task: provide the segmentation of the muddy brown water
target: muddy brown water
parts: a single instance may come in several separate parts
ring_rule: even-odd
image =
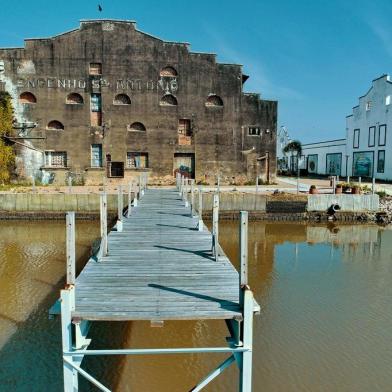
[[[392,384],[392,229],[373,226],[315,226],[296,223],[251,222],[249,228],[249,267],[250,285],[263,311],[255,318],[254,345],[253,390],[270,392],[315,391],[391,391]],[[0,391],[62,391],[61,342],[59,320],[48,320],[47,310],[57,298],[59,290],[64,284],[65,227],[63,222],[1,222],[0,227]],[[218,354],[88,358],[82,365],[114,391],[170,392],[187,391],[226,356]],[[163,328],[152,328],[148,322],[118,323],[94,323],[91,333],[94,348],[137,347],[179,347],[225,345],[226,329],[223,321],[165,322]],[[97,223],[77,221],[77,253],[79,269],[88,257],[92,242],[100,234]],[[222,222],[220,229],[221,244],[235,265],[238,257],[238,223]],[[238,371],[233,365],[204,390],[222,392],[238,390]],[[80,381],[80,391],[96,391],[88,382]]]

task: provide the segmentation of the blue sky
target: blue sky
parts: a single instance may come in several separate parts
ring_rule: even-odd
[[[371,80],[385,73],[392,73],[392,0],[354,1],[322,0],[238,1],[200,1],[159,0],[131,1],[109,0],[93,1],[89,0],[45,1],[3,1],[0,7],[0,47],[22,46],[24,38],[51,36],[78,27],[79,19],[112,18],[137,20],[137,28],[166,40],[190,42],[192,50],[217,53],[219,62],[232,62],[244,64],[244,72],[251,76],[245,85],[246,91],[260,92],[265,99],[277,99],[279,103],[279,124],[287,127],[291,136],[305,142],[343,137],[345,132],[345,117],[357,103],[358,97],[364,94],[371,85]],[[103,13],[97,10],[98,2],[103,6]]]

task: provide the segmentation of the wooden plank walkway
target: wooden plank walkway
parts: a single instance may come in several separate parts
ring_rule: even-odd
[[[148,189],[136,208],[132,208],[132,217],[123,219],[123,232],[111,231],[108,237],[109,254],[101,262],[89,261],[76,280],[75,309],[72,313],[72,317],[87,320],[165,320],[198,319],[242,319],[242,313],[239,304],[239,277],[237,271],[226,256],[220,256],[216,262],[211,253],[212,237],[210,231],[197,231],[198,218],[190,217],[190,208],[186,208],[177,191],[170,189]]]

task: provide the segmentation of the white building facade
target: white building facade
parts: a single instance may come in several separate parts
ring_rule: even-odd
[[[384,75],[372,81],[372,85],[366,94],[359,98],[359,104],[353,108],[352,113],[346,117],[346,138],[306,144],[302,145],[303,154],[301,168],[309,174],[320,175],[329,175],[350,176],[368,178],[374,177],[379,180],[392,180],[392,82],[389,75]]]
[[[308,174],[314,175],[343,176],[347,175],[346,167],[347,169],[346,139],[337,139],[335,140],[325,141],[313,143],[305,144],[302,145],[302,165],[299,167],[306,170]]]
[[[384,75],[372,81],[372,85],[368,92],[363,96],[359,98],[359,104],[353,108],[353,113],[346,117],[346,123],[347,153],[349,157],[349,171],[353,176],[370,177],[374,177],[381,180],[392,180],[392,139],[391,135],[392,127],[392,83],[389,75]]]

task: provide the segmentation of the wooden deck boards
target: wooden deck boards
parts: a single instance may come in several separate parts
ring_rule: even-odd
[[[108,237],[109,255],[100,262],[89,261],[76,280],[76,304],[73,317],[89,320],[137,320],[230,319],[242,317],[239,305],[239,280],[237,272],[225,255],[216,262],[211,255],[211,234],[207,231],[199,232],[197,228],[198,218],[190,218],[190,209],[184,207],[176,190],[154,189],[147,191],[137,207],[133,209],[130,219],[124,218],[122,232],[111,231]]]

